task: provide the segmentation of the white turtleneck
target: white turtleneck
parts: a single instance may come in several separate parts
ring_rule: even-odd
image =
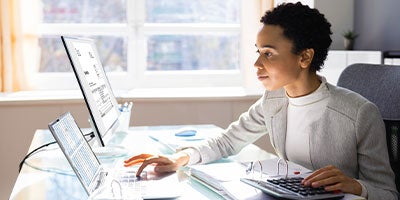
[[[309,169],[312,169],[311,161],[310,156],[310,143],[309,136],[311,131],[310,126],[312,123],[320,119],[327,105],[329,97],[329,93],[328,89],[326,85],[326,80],[324,77],[320,77],[321,83],[319,87],[315,91],[308,95],[296,98],[292,98],[288,96],[289,100],[288,108],[287,113],[287,123],[286,146],[286,153],[288,160],[292,161],[301,165]]]

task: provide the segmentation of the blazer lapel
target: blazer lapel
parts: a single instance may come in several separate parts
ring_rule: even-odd
[[[285,149],[287,124],[287,111],[288,101],[285,90],[282,88],[272,92],[268,92],[266,96],[267,99],[264,106],[267,108],[265,115],[267,121],[269,117],[269,126],[267,126],[271,143],[275,150],[278,156],[287,160]]]
[[[272,137],[276,152],[280,158],[285,158],[283,159],[287,160],[287,158],[285,150],[286,139],[287,121],[287,101],[284,101],[282,105],[280,105],[281,107],[280,111],[271,117],[271,123]]]

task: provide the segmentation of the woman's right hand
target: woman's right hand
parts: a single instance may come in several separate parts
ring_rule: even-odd
[[[163,173],[176,171],[182,166],[186,165],[189,161],[189,155],[183,152],[178,152],[174,154],[166,156],[162,155],[142,154],[134,156],[124,161],[124,166],[127,167],[132,166],[139,163],[142,163],[140,167],[139,167],[137,171],[136,176],[139,176],[146,166],[153,164],[155,165],[154,170],[157,173]]]

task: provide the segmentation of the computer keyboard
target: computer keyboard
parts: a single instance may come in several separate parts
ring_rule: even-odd
[[[139,186],[134,184],[141,184],[138,182],[147,180],[147,173],[145,172],[142,173],[140,177],[136,176],[136,171],[132,170],[118,170],[114,176],[116,181],[118,181],[121,185],[122,187],[133,188]]]
[[[304,186],[301,182],[303,179],[302,177],[291,177],[287,178],[279,178],[262,180],[258,180],[246,178],[242,178],[241,181],[259,189],[266,193],[276,197],[290,199],[340,199],[344,197],[344,194],[340,192],[333,192],[325,191],[323,187],[313,188],[308,186]]]

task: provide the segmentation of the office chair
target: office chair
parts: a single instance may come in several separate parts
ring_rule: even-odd
[[[337,85],[351,90],[360,94],[370,101],[377,105],[383,118],[385,124],[386,130],[388,148],[390,163],[392,168],[395,173],[395,178],[397,190],[400,191],[400,133],[399,135],[400,127],[400,66],[365,64],[354,64],[347,67],[340,75]]]

